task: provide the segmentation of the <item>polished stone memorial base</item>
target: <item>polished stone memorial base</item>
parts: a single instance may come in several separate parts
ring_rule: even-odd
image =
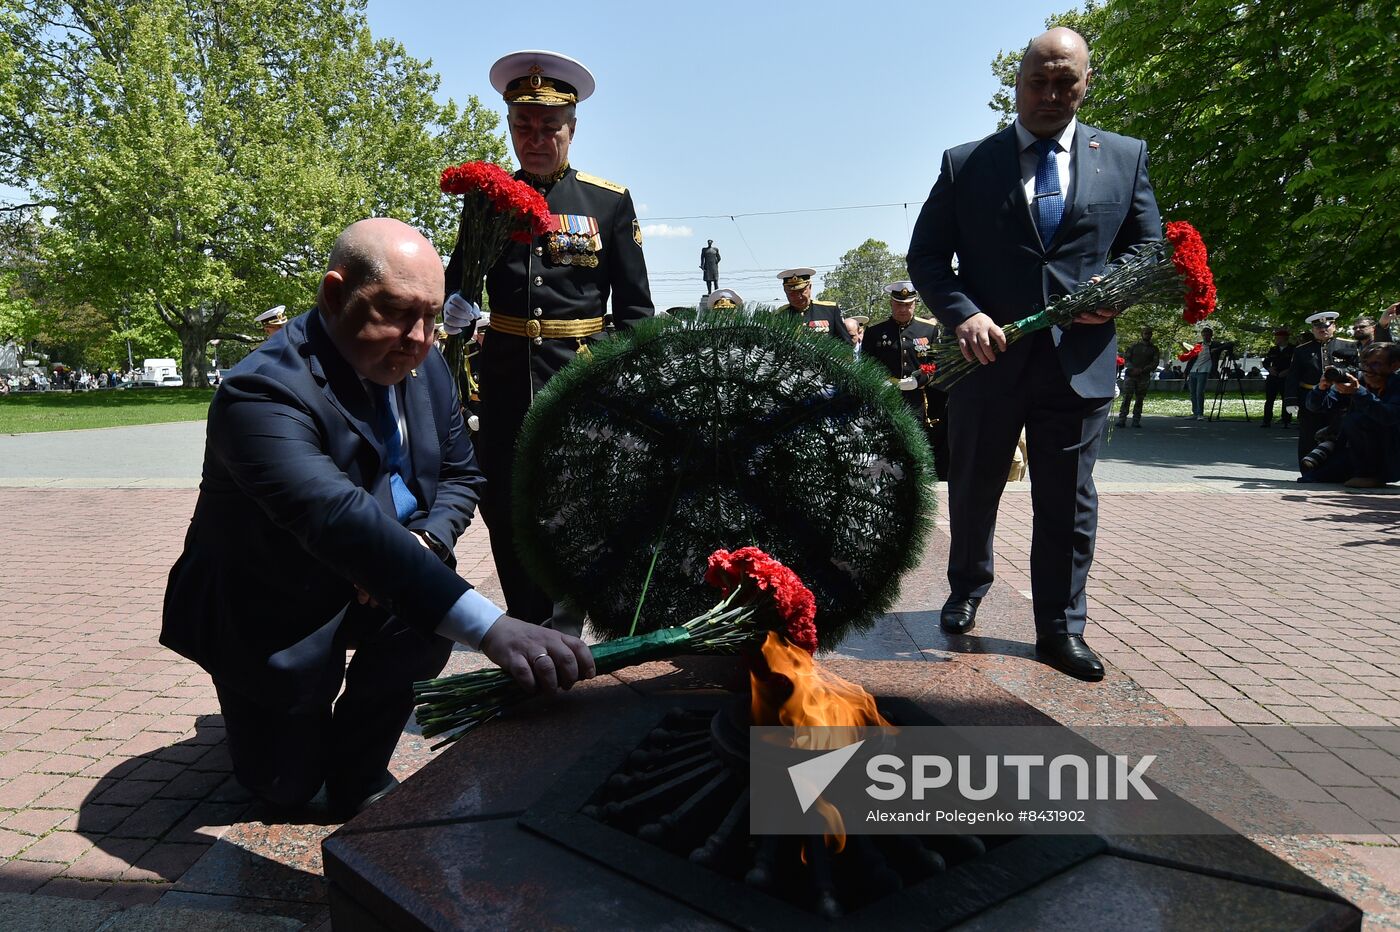
[[[328,837],[322,847],[332,918],[336,932],[389,929],[683,929],[792,927],[795,909],[782,901],[755,908],[753,891],[658,848],[648,852],[600,823],[597,849],[565,840],[540,818],[578,795],[578,782],[598,778],[588,767],[601,745],[623,741],[679,704],[721,698],[744,685],[732,660],[685,657],[675,663],[653,663],[587,682],[553,703],[527,706],[470,734],[406,781],[399,790]],[[1018,860],[1011,845],[956,867],[832,923],[836,926],[989,929],[1062,927],[1171,929],[1232,928],[1343,930],[1360,928],[1360,910],[1238,834],[1178,836],[1069,836],[1035,839]],[[1053,721],[966,664],[831,660],[822,665],[883,699],[909,702],[948,725],[1054,725]],[[619,862],[641,850],[645,868]]]

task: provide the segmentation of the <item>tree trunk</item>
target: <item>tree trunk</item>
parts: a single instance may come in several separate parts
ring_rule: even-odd
[[[207,353],[208,341],[213,336],[203,328],[198,329],[187,326],[176,329],[181,343],[181,371],[185,387],[203,388],[208,386],[207,372],[208,368]]]

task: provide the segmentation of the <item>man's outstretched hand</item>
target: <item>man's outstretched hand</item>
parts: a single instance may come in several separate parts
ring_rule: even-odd
[[[527,691],[548,695],[570,687],[580,680],[595,676],[595,666],[589,647],[581,639],[504,615],[492,624],[478,648]]]

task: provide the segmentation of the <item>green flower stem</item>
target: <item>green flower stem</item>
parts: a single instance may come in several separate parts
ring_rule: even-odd
[[[746,603],[735,604],[745,587],[741,586],[706,613],[680,625],[591,645],[597,673],[609,673],[644,662],[689,653],[733,653],[752,640],[757,630],[753,622],[755,610]],[[506,672],[493,668],[414,684],[418,704],[416,718],[426,738],[455,731],[435,747],[457,740],[467,731],[499,715],[506,707],[530,697]]]

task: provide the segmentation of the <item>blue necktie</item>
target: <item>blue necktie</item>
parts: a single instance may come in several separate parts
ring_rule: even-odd
[[[1048,246],[1053,239],[1062,219],[1065,205],[1060,180],[1056,153],[1059,147],[1056,139],[1039,139],[1033,145],[1039,156],[1036,172],[1035,187],[1035,202],[1037,223],[1043,245]]]
[[[390,387],[371,383],[377,409],[377,431],[386,449],[386,464],[390,477],[390,488],[398,520],[403,524],[418,508],[418,501],[403,479],[405,457],[399,425],[389,398]]]

